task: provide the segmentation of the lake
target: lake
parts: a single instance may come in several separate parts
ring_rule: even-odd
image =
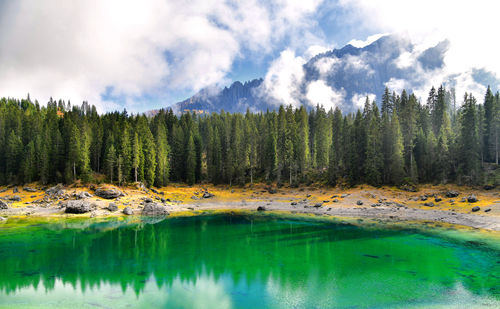
[[[398,228],[374,225],[355,225],[329,220],[296,219],[269,215],[230,215],[226,214],[165,219],[141,218],[96,220],[48,220],[41,222],[22,220],[0,226],[0,307],[101,308],[359,308],[500,307],[500,251],[497,247],[463,236],[453,236],[430,229]]]

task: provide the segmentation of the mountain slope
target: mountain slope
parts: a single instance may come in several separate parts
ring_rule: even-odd
[[[444,83],[448,86],[454,86],[460,76],[454,75],[446,75],[444,58],[449,45],[449,41],[443,41],[432,47],[423,50],[419,49],[407,39],[399,36],[390,35],[382,37],[376,41],[362,48],[347,45],[340,49],[335,49],[315,56],[303,65],[303,76],[296,82],[294,96],[300,104],[311,106],[322,104],[327,107],[340,106],[344,112],[353,111],[362,106],[366,96],[379,98],[387,85],[391,90],[400,91],[404,88],[415,91],[419,88],[424,95],[429,89],[431,80],[435,82],[437,76],[442,79],[437,83]],[[173,105],[177,111],[194,110],[201,110],[208,112],[223,110],[233,112],[243,112],[248,108],[255,110],[275,109],[280,103],[289,103],[273,94],[266,87],[266,81],[262,79],[256,79],[245,83],[237,82],[221,90],[205,89],[188,99]],[[480,85],[493,82],[498,86],[498,80],[483,70],[476,70],[472,72],[471,78]],[[320,87],[311,87],[319,83]]]

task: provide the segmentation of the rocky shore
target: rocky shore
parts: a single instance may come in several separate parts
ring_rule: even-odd
[[[365,186],[344,190],[336,188],[313,187],[295,188],[277,188],[272,186],[256,185],[245,188],[234,188],[207,186],[197,186],[193,187],[174,185],[159,189],[149,189],[138,183],[127,187],[118,187],[107,185],[95,186],[67,187],[60,185],[47,188],[35,186],[0,188],[0,221],[6,221],[9,217],[32,216],[50,216],[63,217],[72,216],[97,217],[138,215],[155,216],[182,215],[214,210],[237,210],[274,211],[322,216],[361,218],[369,218],[392,222],[419,221],[447,223],[500,232],[500,192],[494,188],[477,188],[442,186],[426,186],[418,189],[408,188],[376,188]]]

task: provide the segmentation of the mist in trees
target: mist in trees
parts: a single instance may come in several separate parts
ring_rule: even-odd
[[[281,106],[278,110],[254,113],[248,111],[244,114],[222,112],[209,115],[185,113],[177,116],[172,110],[161,110],[153,116],[129,115],[126,111],[98,114],[94,107],[85,102],[79,107],[68,102],[50,100],[45,107],[29,98],[20,100],[5,98],[0,99],[0,180],[1,184],[38,182],[45,183],[71,183],[77,180],[84,182],[103,181],[121,184],[137,181],[160,187],[172,181],[190,184],[205,182],[220,184],[241,185],[258,181],[285,183],[295,185],[317,181],[333,185],[367,183],[373,185],[434,182],[439,183],[454,182],[466,184],[485,183],[484,166],[498,163],[500,135],[500,96],[487,89],[483,105],[471,94],[465,94],[461,103],[456,101],[455,90],[442,87],[432,88],[425,103],[419,102],[415,95],[404,90],[399,94],[386,89],[382,95],[380,106],[367,99],[364,108],[355,113],[343,114],[340,109],[330,110],[317,106],[309,111],[304,107]]]

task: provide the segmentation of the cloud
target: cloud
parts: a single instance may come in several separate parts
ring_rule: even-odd
[[[486,70],[500,76],[500,63],[497,52],[500,48],[500,42],[491,37],[491,30],[500,28],[500,20],[496,17],[500,7],[499,2],[485,0],[471,1],[438,1],[426,0],[418,1],[380,0],[340,0],[338,5],[351,13],[349,16],[362,27],[373,33],[399,33],[410,38],[415,45],[414,54],[404,54],[399,59],[398,66],[403,67],[408,67],[415,64],[415,54],[446,39],[450,41],[444,56],[444,67],[422,77],[433,81],[435,86],[447,80],[447,77],[456,75],[461,77],[456,81],[457,95],[459,90],[472,89],[476,96],[483,96],[485,93],[476,93],[484,88],[470,78],[474,68]],[[430,83],[422,83],[422,87],[428,87]],[[424,93],[423,89],[416,89],[416,92]]]
[[[318,104],[323,106],[327,110],[331,109],[329,108],[335,109],[335,107],[341,107],[344,102],[345,98],[345,92],[343,89],[337,90],[333,89],[326,84],[324,80],[317,80],[309,83],[307,87],[306,97],[308,101],[309,105],[314,106]]]
[[[74,104],[86,100],[98,106],[99,110],[112,110],[123,104],[137,110],[141,109],[144,94],[161,99],[166,93],[180,89],[195,91],[211,85],[225,82],[235,59],[250,56],[270,53],[286,39],[292,42],[299,42],[301,38],[308,38],[302,44],[321,41],[311,30],[315,23],[312,18],[322,1],[291,1],[278,0],[270,3],[262,0],[234,1],[200,0],[189,1],[175,0],[126,1],[110,0],[63,1],[53,0],[43,1],[22,0],[0,3],[0,92],[2,96],[25,97],[28,92],[43,103],[50,97],[70,99]]]
[[[351,101],[353,105],[353,110],[359,109],[361,110],[363,109],[365,105],[366,100],[367,96],[370,102],[370,103],[376,100],[376,95],[371,93],[367,93],[359,94],[357,93],[352,96]]]
[[[287,49],[280,53],[280,55],[270,66],[261,87],[262,96],[269,98],[271,102],[277,105],[287,105],[300,106],[300,87],[304,77],[304,73],[303,66],[306,61],[303,57],[296,56],[294,51]]]
[[[353,46],[358,48],[362,48],[368,45],[369,45],[377,40],[382,37],[389,34],[390,33],[380,33],[372,35],[371,35],[365,40],[360,40],[354,39],[347,43]]]

